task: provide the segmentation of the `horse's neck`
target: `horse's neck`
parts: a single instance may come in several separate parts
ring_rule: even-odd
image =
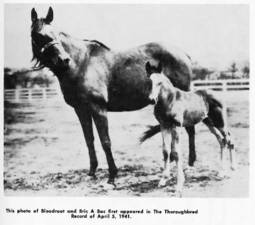
[[[174,99],[176,95],[176,89],[170,82],[169,80],[168,82],[164,82],[161,90],[161,94],[162,102],[163,102],[167,105],[171,104]]]
[[[177,90],[173,85],[170,80],[167,80],[167,81],[163,83],[164,88],[168,94],[174,96],[175,95]]]

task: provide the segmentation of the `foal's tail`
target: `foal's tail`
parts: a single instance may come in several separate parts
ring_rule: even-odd
[[[214,95],[214,92],[207,90],[198,90],[195,92],[205,98],[206,102],[208,103],[209,109],[209,110],[214,108],[217,107],[221,108],[222,110],[223,106],[222,101]]]
[[[149,129],[143,133],[144,134],[140,137],[139,141],[140,139],[140,143],[142,143],[146,140],[150,138],[156,134],[160,132],[160,125],[156,125],[154,126],[149,126]]]
[[[203,96],[208,104],[209,110],[208,114],[211,118],[212,121],[216,127],[221,128],[225,126],[227,126],[227,107],[225,102],[224,99],[221,98],[216,96],[215,92],[206,90],[200,90],[195,92]]]

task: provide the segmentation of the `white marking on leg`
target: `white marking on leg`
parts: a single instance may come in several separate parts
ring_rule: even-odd
[[[236,168],[236,151],[233,144],[232,145],[231,139],[228,145],[229,152],[230,156],[230,166],[231,170],[235,170]]]
[[[167,180],[168,180],[170,175],[170,171],[169,156],[170,151],[171,135],[170,129],[168,129],[161,127],[162,140],[163,142],[162,147],[163,153],[164,167],[162,175],[162,177],[159,182],[158,186],[161,187],[166,185]]]
[[[181,197],[182,195],[184,180],[185,180],[183,170],[183,162],[181,148],[181,140],[180,142],[181,134],[181,128],[176,127],[172,129],[172,141],[174,141],[174,144],[172,144],[172,147],[175,147],[175,149],[173,148],[171,149],[173,153],[175,151],[177,154],[177,156],[175,160],[177,165],[177,184],[176,188],[177,196]]]

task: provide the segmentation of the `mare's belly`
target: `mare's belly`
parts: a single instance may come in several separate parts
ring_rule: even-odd
[[[116,96],[111,96],[109,97],[107,107],[109,111],[114,111],[118,112],[125,111],[129,111],[138,110],[148,105],[151,102],[147,99],[149,98],[144,97],[124,95],[118,96],[114,95]]]

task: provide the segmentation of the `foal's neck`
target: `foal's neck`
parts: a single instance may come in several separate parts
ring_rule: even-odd
[[[163,101],[164,102],[168,105],[169,104],[172,102],[176,94],[177,90],[169,80],[167,79],[166,81],[162,83],[161,92],[161,97]]]

